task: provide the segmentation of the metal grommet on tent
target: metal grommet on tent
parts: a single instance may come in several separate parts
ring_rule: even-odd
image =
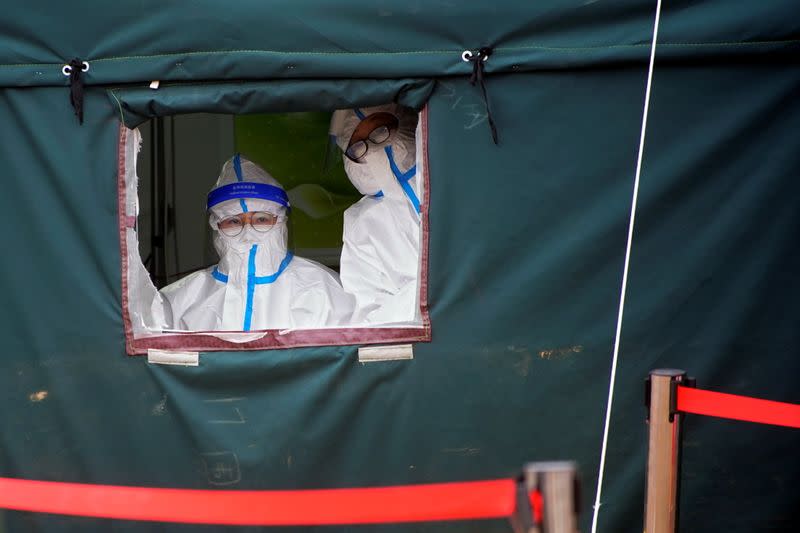
[[[69,77],[70,95],[70,102],[81,125],[83,122],[83,118],[84,82],[82,78],[83,74],[89,71],[90,67],[88,62],[75,57],[68,63],[62,66],[62,75]]]
[[[62,68],[62,74],[65,76],[70,76],[73,70],[73,66],[69,64],[65,64]],[[84,73],[89,71],[90,67],[89,63],[85,61],[82,61],[80,66],[81,66],[80,70]]]
[[[474,54],[470,50],[466,50],[462,52],[461,58],[465,62],[469,62],[473,61]],[[479,51],[478,56],[481,57],[484,62],[488,60],[489,56],[488,54],[485,54],[481,51]]]

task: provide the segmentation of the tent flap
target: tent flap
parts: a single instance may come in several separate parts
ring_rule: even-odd
[[[304,111],[330,110],[360,106],[370,106],[390,102],[396,102],[415,109],[421,109],[433,90],[434,81],[430,80],[348,80],[292,80],[246,83],[195,84],[163,86],[155,90],[141,87],[109,90],[109,96],[121,114],[121,119],[128,127],[132,128],[153,117],[200,112],[239,114]]]

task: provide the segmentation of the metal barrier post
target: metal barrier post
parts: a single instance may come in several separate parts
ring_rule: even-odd
[[[687,379],[685,371],[673,369],[658,369],[650,372],[646,393],[646,400],[649,410],[648,424],[649,432],[644,533],[676,533],[677,519],[681,434],[681,415],[677,413],[676,404],[677,385]]]
[[[517,515],[523,520],[513,520],[515,532],[520,533],[578,533],[578,514],[579,508],[578,481],[576,463],[567,461],[530,463],[525,466],[518,503]]]

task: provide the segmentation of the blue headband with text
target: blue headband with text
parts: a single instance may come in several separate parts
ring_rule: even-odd
[[[207,199],[207,209],[211,209],[213,206],[225,201],[233,199],[259,199],[270,200],[290,209],[288,197],[285,191],[279,187],[267,184],[241,181],[225,185],[209,192]]]

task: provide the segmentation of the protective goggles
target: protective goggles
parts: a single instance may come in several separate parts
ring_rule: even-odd
[[[268,184],[242,181],[228,184],[220,187],[209,192],[207,199],[207,209],[211,209],[214,206],[222,202],[233,199],[241,199],[254,198],[272,201],[290,209],[289,199],[285,191],[279,187]]]
[[[393,131],[397,130],[399,125],[399,121],[397,117],[390,113],[384,112],[378,112],[365,117],[356,128],[351,137],[348,145],[344,153],[346,157],[355,162],[360,163],[360,159],[366,155],[369,149],[369,144],[378,145],[388,141]]]
[[[255,211],[243,213],[225,218],[216,223],[220,232],[229,237],[234,237],[240,235],[247,224],[251,225],[255,231],[265,233],[269,231],[279,222],[285,217],[264,211]]]

